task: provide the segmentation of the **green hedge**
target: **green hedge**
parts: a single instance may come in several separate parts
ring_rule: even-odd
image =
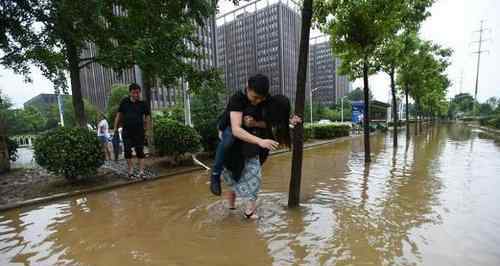
[[[347,125],[337,125],[334,124],[330,125],[314,125],[308,129],[312,132],[305,134],[309,134],[316,139],[329,139],[347,136],[349,136],[351,129],[351,127]]]
[[[195,129],[173,120],[166,117],[157,117],[154,122],[154,127],[153,132],[154,134],[155,146],[160,156],[173,156],[177,162],[179,158],[182,154],[198,152],[201,148],[201,137]]]
[[[38,164],[54,174],[61,175],[72,181],[77,179],[95,175],[98,169],[104,162],[104,154],[102,150],[101,145],[95,133],[85,128],[75,128],[59,127],[43,134],[36,138],[34,142],[34,153],[35,159]]]
[[[481,126],[486,126],[498,129],[500,129],[500,115],[496,115],[498,116],[494,116],[484,117],[478,120]]]

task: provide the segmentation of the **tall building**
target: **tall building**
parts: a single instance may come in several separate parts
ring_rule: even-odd
[[[323,105],[331,105],[335,104],[337,87],[336,60],[333,55],[331,46],[326,37],[322,36],[311,38],[309,49],[308,78],[308,87],[311,92],[306,95],[306,99],[312,96],[313,103]]]
[[[270,94],[284,94],[294,102],[296,93],[301,21],[299,5],[293,1],[287,0],[258,0],[243,6],[217,18],[217,58],[218,66],[223,70],[226,87],[229,95],[234,92],[243,89],[249,76],[255,73],[261,73],[270,77]],[[310,89],[314,90],[313,101],[325,105],[332,105],[349,92],[350,83],[346,77],[337,75],[338,63],[332,52],[331,45],[325,35],[311,39],[309,50],[309,58],[306,96],[308,100]]]
[[[101,111],[105,111],[111,91],[111,87],[115,84],[122,84],[127,85],[133,82],[143,85],[141,70],[137,66],[119,71],[104,67],[96,63],[92,63],[87,65],[80,70],[80,77],[83,97],[87,99]],[[205,55],[202,59],[189,61],[199,69],[205,69],[216,66],[215,37],[215,16],[206,19],[204,27],[199,28],[197,34],[198,40],[202,42],[202,47],[196,48],[190,45],[190,48]],[[180,82],[177,84],[163,85],[158,82],[151,92],[151,105],[153,110],[164,108],[172,105],[180,99],[182,99],[184,83]],[[95,56],[96,52],[96,46],[90,42],[81,54],[81,58],[86,58]],[[117,8],[116,12],[120,12]]]
[[[327,36],[322,35],[310,39],[309,57],[308,78],[307,84],[309,89],[313,91],[312,96],[313,102],[322,105],[331,105],[338,104],[341,98],[347,95],[351,90],[351,83],[346,75],[339,75],[339,68],[341,63],[340,59],[336,57],[333,53],[331,45]],[[309,98],[309,92],[305,97]]]
[[[352,90],[352,83],[348,78],[348,76],[342,75],[337,74],[336,77],[337,77],[336,84],[336,94],[335,103],[339,103],[340,99],[345,96],[349,94]],[[336,73],[340,73],[338,69],[341,65],[341,60],[338,58],[336,58]]]
[[[217,64],[223,70],[225,82],[229,95],[233,92],[243,89],[249,76],[256,73],[266,74],[270,80],[270,93],[275,94],[284,94],[294,101],[295,97],[296,79],[299,49],[301,18],[299,14],[299,5],[290,0],[279,0],[271,2],[264,0],[260,0],[243,6],[217,18]]]

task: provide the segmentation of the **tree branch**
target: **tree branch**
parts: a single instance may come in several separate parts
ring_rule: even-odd
[[[93,63],[97,62],[95,58],[94,59],[89,61],[81,65],[79,65],[79,69],[81,69]]]
[[[79,62],[91,60],[95,61],[96,59],[96,57],[89,57],[85,58],[81,58],[80,57]]]

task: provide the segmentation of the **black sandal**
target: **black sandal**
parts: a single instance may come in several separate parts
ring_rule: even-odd
[[[248,214],[245,209],[244,214],[244,215],[246,219],[256,219],[260,218],[256,215],[256,209],[255,209],[250,213]],[[252,218],[253,217],[255,218]]]

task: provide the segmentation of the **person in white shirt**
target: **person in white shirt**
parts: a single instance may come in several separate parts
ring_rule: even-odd
[[[109,125],[106,119],[104,114],[100,114],[101,118],[97,126],[97,135],[102,146],[104,154],[105,154],[105,160],[111,160],[111,153],[109,145],[109,141],[110,137],[109,132]]]

